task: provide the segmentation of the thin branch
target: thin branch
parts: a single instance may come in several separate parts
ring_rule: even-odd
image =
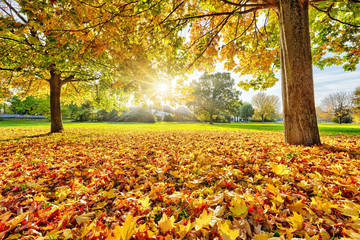
[[[222,26],[220,28],[214,35],[210,40],[208,44],[207,44],[205,48],[188,67],[186,71],[192,67],[199,58],[203,56],[203,55],[211,44],[215,38],[220,32],[226,24],[227,22],[231,16],[230,14],[229,16],[225,17],[222,21],[218,26]]]
[[[225,47],[229,44],[235,41],[243,36],[248,30],[254,22],[254,17],[252,21],[245,30],[237,37],[233,39],[229,42],[222,46],[223,47]]]
[[[162,25],[175,11],[185,2],[183,1],[175,7],[168,15],[165,19],[160,22],[159,25]]]
[[[239,7],[254,7],[258,8],[258,7],[262,8],[266,8],[273,7],[274,5],[269,3],[267,4],[247,4],[247,2],[243,3],[242,2],[241,0],[240,3],[236,3],[226,0],[221,0],[221,1],[230,5],[236,6]]]
[[[328,17],[332,20],[343,24],[346,25],[354,27],[360,27],[360,25],[356,25],[349,23],[343,21],[336,18],[332,16],[331,15],[330,13],[334,5],[334,3],[331,4],[327,9],[327,10],[320,9],[320,8],[315,5],[311,3],[309,4],[317,10],[321,12],[326,13]]]
[[[79,93],[81,92],[79,91],[78,90],[73,83],[74,82],[70,82],[70,83],[78,94]]]
[[[235,14],[233,13],[244,14],[256,11],[262,9],[261,7],[255,7],[257,8],[252,8],[247,10],[235,12],[236,11],[226,12],[220,12],[212,13],[201,15],[192,16],[184,17],[180,19],[175,19],[171,21],[174,21],[184,20],[195,19],[208,17],[217,16],[222,16],[227,15],[227,16]]]
[[[4,3],[14,12],[15,12],[16,15],[25,23],[29,22],[20,14],[18,12],[12,5],[5,0],[3,0]]]
[[[0,71],[18,71],[18,68],[4,68],[0,67]]]

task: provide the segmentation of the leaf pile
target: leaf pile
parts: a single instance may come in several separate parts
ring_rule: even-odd
[[[300,238],[309,240],[350,239],[360,239],[360,194],[360,138],[355,136],[322,137],[323,145],[314,147],[292,146],[284,144],[281,133],[230,131],[120,131],[114,132],[98,129],[69,129],[66,133],[26,138],[20,136],[40,134],[44,129],[9,129],[4,130],[1,139],[20,138],[13,140],[0,140],[0,239],[218,239],[228,240],[241,239],[295,239]]]

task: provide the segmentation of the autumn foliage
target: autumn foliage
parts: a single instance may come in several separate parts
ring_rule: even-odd
[[[293,238],[314,239],[360,239],[360,200],[359,196],[360,178],[360,140],[358,136],[323,137],[321,146],[307,147],[284,144],[280,133],[234,131],[205,131],[197,130],[158,131],[120,130],[113,132],[108,129],[70,128],[64,134],[38,135],[46,132],[46,128],[3,128],[0,145],[0,239],[221,239],[225,240],[244,239],[289,239]]]

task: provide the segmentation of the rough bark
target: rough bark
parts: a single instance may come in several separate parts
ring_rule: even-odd
[[[306,145],[308,146],[321,143],[317,124],[314,96],[311,48],[310,41],[308,11],[308,0],[282,0],[278,2],[278,9],[280,35],[282,94],[283,101],[284,123],[285,141],[290,144],[299,145]]]
[[[61,109],[61,101],[60,97],[61,91],[61,81],[60,76],[54,71],[56,70],[51,70],[50,72],[51,76],[50,81],[50,99],[51,119],[51,133],[62,132],[63,130],[62,116]]]

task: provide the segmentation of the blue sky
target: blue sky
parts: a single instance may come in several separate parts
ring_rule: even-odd
[[[353,92],[356,87],[360,87],[360,65],[357,70],[353,72],[344,71],[340,66],[331,66],[333,67],[328,67],[323,70],[321,70],[315,67],[313,68],[314,78],[315,100],[316,106],[319,106],[322,99],[331,93],[339,91]],[[248,92],[242,89],[241,90],[242,93],[240,99],[244,102],[251,102],[252,97],[260,91],[249,90]],[[281,100],[281,85],[279,80],[275,86],[265,91],[263,91],[270,95],[277,95]],[[224,71],[223,66],[219,65],[216,67],[216,71],[222,72]],[[238,82],[240,79],[240,77],[233,73],[232,76]],[[280,73],[276,76],[280,79]]]

